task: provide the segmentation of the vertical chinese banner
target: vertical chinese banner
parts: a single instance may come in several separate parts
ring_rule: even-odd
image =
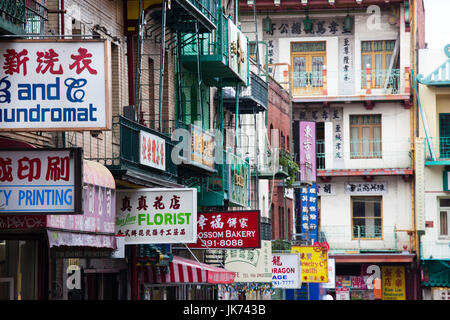
[[[317,188],[315,183],[310,187],[306,187],[300,188],[300,211],[301,227],[302,239],[311,241],[312,244],[318,241],[317,208]]]
[[[382,276],[382,300],[406,300],[405,279],[405,268],[402,266],[381,266]]]
[[[300,121],[300,140],[299,138],[300,143],[299,147],[300,151],[300,180],[307,182],[316,182],[316,126],[315,122],[304,121]]]

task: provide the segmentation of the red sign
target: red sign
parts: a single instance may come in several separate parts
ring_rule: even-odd
[[[189,248],[206,249],[243,248],[260,248],[260,236],[259,229],[260,213],[258,209],[251,211],[235,211],[213,212],[198,213],[197,232],[197,242],[193,244],[188,244]]]

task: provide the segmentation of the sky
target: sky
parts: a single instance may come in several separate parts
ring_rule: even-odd
[[[425,12],[425,39],[428,44],[428,48],[433,49],[443,49],[445,45],[450,44],[450,0],[424,0]]]

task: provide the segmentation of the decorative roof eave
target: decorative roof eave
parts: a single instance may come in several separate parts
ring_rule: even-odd
[[[442,64],[427,76],[425,78],[421,73],[417,77],[417,81],[422,84],[432,86],[450,86],[450,43],[444,49],[445,54],[447,55],[448,59]]]

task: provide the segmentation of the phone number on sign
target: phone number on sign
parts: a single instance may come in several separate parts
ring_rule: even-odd
[[[238,246],[243,246],[243,240],[241,239],[232,239],[234,240],[229,239],[225,240],[224,239],[222,240],[203,240],[202,245],[202,246],[207,247],[214,247],[219,246],[223,247]]]

